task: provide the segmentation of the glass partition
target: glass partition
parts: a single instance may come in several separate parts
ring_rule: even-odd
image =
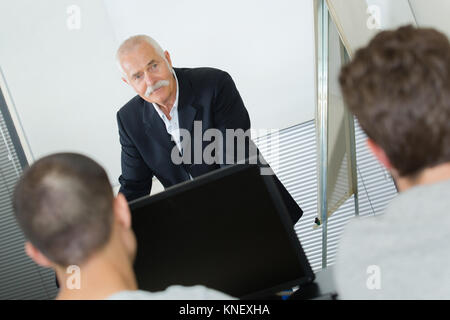
[[[317,25],[316,29],[317,45],[317,111],[316,122],[318,142],[318,216],[315,221],[315,228],[322,226],[322,267],[327,267],[327,225],[328,219],[350,196],[355,195],[355,211],[358,215],[357,183],[355,145],[353,117],[345,108],[339,85],[338,78],[340,70],[348,59],[348,55],[335,25],[329,14],[327,5],[325,0],[318,0],[317,5]]]

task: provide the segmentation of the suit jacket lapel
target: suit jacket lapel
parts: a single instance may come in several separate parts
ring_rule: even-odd
[[[193,123],[198,109],[193,105],[195,98],[191,82],[189,80],[181,69],[174,68],[178,81],[179,88],[178,115],[179,125],[180,129],[185,129],[190,132],[192,138]],[[146,101],[144,101],[143,115],[143,119],[146,129],[146,133],[149,138],[158,143],[170,152],[175,145],[175,141],[171,141],[171,137],[168,133],[164,123],[154,108],[153,104]]]
[[[198,109],[193,105],[195,98],[193,89],[191,83],[182,70],[177,68],[174,68],[178,80],[179,88],[179,94],[178,111],[179,125],[180,129],[187,129],[192,135],[193,123]]]
[[[171,151],[173,146],[175,143],[171,140],[171,136],[167,132],[167,130],[163,121],[157,113],[152,103],[145,101],[143,111],[143,123],[144,121],[146,135],[153,141],[157,142],[160,145],[167,150]]]

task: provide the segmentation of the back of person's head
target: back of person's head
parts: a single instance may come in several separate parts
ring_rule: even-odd
[[[400,176],[413,176],[421,171],[450,161],[450,43],[445,35],[433,29],[419,28],[405,26],[393,31],[384,31],[375,36],[367,46],[357,51],[352,61],[342,68],[339,80],[345,101],[349,109],[357,118],[361,126],[371,140],[382,149],[392,165]]]
[[[26,237],[46,258],[60,266],[81,265],[95,252],[105,246],[111,235],[113,224],[113,192],[106,173],[102,167],[94,161],[80,154],[66,153],[59,153],[42,158],[29,167],[24,173],[17,185],[14,194],[13,202],[16,218]]]

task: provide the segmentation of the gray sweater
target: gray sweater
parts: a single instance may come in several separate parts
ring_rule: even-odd
[[[236,299],[224,293],[202,286],[203,285],[190,286],[172,285],[163,291],[157,292],[151,292],[139,290],[133,291],[124,291],[118,292],[108,297],[107,300],[233,300]]]
[[[335,278],[339,299],[450,299],[450,180],[435,184],[416,186],[398,195],[389,205],[385,213],[379,216],[354,219],[347,224],[339,245],[335,269]]]

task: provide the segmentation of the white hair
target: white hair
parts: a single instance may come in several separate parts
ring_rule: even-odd
[[[126,76],[126,75],[121,65],[120,60],[121,56],[135,47],[139,44],[143,42],[150,44],[155,50],[158,55],[161,56],[168,66],[170,70],[171,69],[169,64],[164,54],[164,51],[157,41],[147,35],[136,35],[128,38],[122,42],[118,49],[116,53],[116,61],[120,71],[121,71],[122,76]]]

